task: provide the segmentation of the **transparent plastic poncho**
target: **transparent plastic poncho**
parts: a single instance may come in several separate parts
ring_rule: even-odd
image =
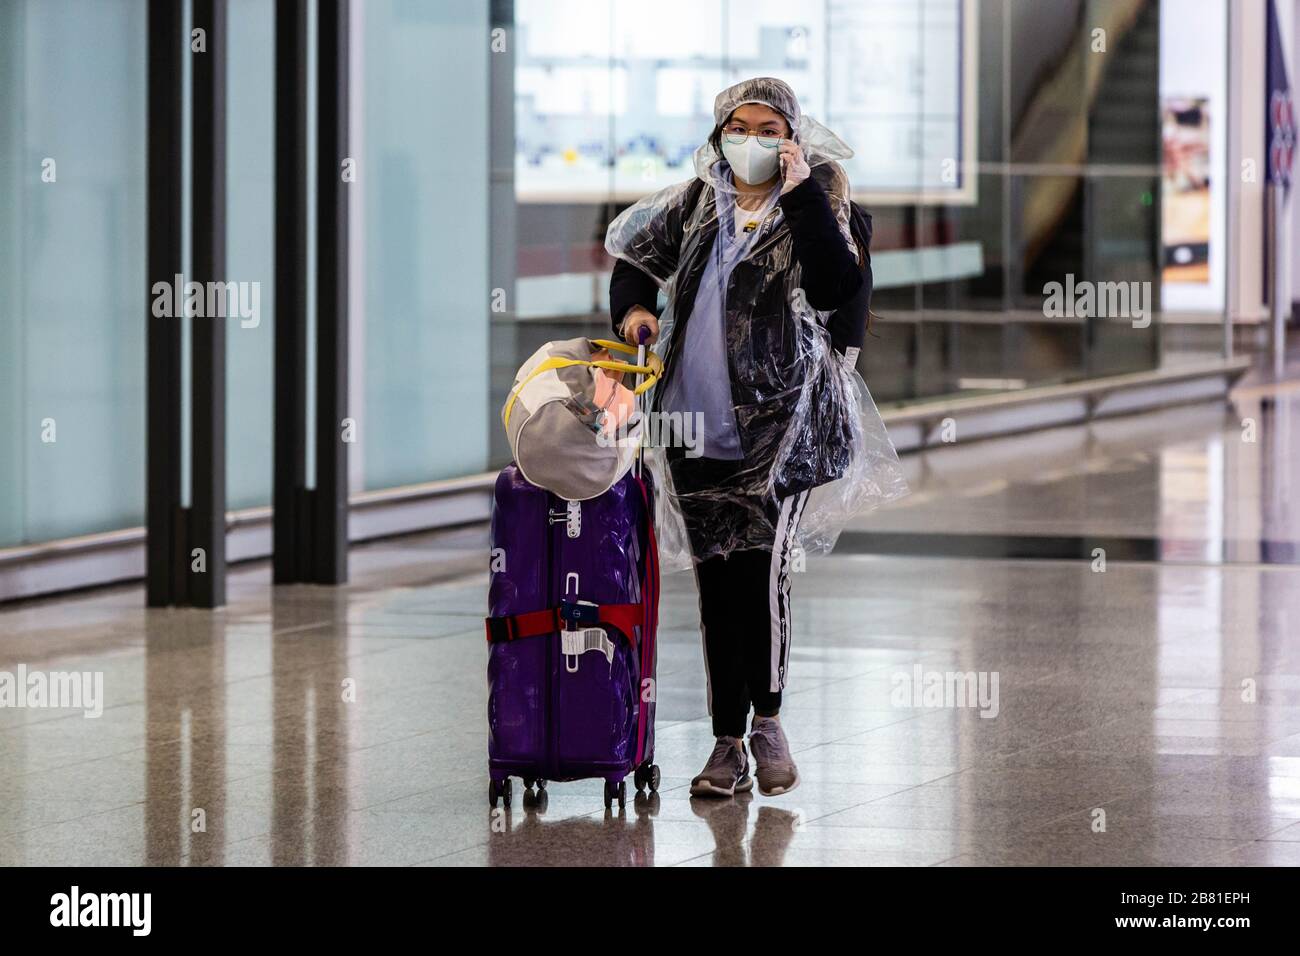
[[[737,238],[709,271],[703,267],[721,229],[734,229],[735,188],[727,162],[707,142],[695,152],[695,168],[702,190],[691,179],[648,196],[621,213],[607,228],[606,250],[651,275],[666,295],[667,307],[660,319],[660,336],[654,347],[672,376],[679,289],[712,271],[723,307],[733,380],[742,380],[743,398],[733,408],[745,437],[745,452],[725,481],[706,487],[676,488],[667,446],[651,444],[645,451],[645,463],[657,486],[656,516],[661,565],[666,569],[685,569],[697,561],[743,549],[774,545],[773,501],[808,491],[791,543],[804,554],[829,554],[845,525],[854,517],[909,492],[895,449],[862,377],[832,346],[826,324],[831,313],[813,310],[800,288],[800,272],[788,230],[781,229],[780,180],[753,216],[763,227]],[[806,115],[799,118],[795,140],[825,190],[846,242],[854,250],[849,226],[849,187],[839,160],[852,156],[852,150],[830,130]],[[757,319],[745,305],[779,300],[786,313],[774,334],[770,312]],[[737,268],[746,270],[737,279],[745,288],[731,287]],[[649,434],[672,434],[652,424]],[[684,509],[692,515],[689,537]],[[759,348],[758,341],[780,347]]]

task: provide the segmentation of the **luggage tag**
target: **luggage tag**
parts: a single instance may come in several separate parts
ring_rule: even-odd
[[[612,671],[612,662],[614,654],[614,645],[602,627],[591,627],[573,631],[561,630],[561,649],[565,659],[566,670],[570,673],[576,673],[579,669],[579,660],[582,655],[590,651],[600,651],[606,659]]]
[[[576,673],[579,669],[579,660],[582,655],[593,650],[600,651],[605,657],[612,671],[612,662],[614,654],[614,645],[602,627],[598,626],[571,629],[564,625],[561,630],[561,649],[567,673]],[[569,603],[573,611],[572,619],[567,616],[563,618],[566,625],[582,619],[595,620],[598,614],[598,605],[590,601],[576,600]],[[578,574],[570,572],[566,577],[566,597],[571,593],[568,585],[572,584],[575,598],[578,586]],[[590,608],[590,613],[584,610]]]

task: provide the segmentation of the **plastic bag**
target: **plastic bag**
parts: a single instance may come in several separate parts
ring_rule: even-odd
[[[807,439],[812,430],[804,427],[811,409],[804,407],[793,418],[771,467],[742,468],[729,483],[712,487],[678,488],[665,446],[651,446],[645,452],[645,462],[659,491],[656,500],[656,531],[662,568],[672,571],[690,568],[694,562],[748,548],[771,546],[779,526],[779,498],[774,487],[784,471],[808,466]],[[910,492],[897,453],[861,374],[828,347],[830,361],[817,363],[829,376],[849,412],[845,419],[851,432],[848,460],[840,477],[807,490],[791,539],[794,550],[805,555],[829,554],[849,521]],[[688,533],[686,513],[706,515]],[[801,394],[809,400],[816,390],[809,388]]]
[[[756,224],[752,231],[736,232],[736,188],[727,163],[707,141],[695,154],[696,179],[663,189],[626,209],[607,228],[606,250],[652,275],[668,298],[655,348],[666,368],[652,401],[652,413],[670,421],[651,425],[652,444],[645,456],[658,488],[656,515],[661,564],[676,570],[706,558],[748,548],[769,547],[782,535],[806,554],[829,553],[845,523],[865,510],[908,493],[895,451],[864,382],[831,346],[826,324],[831,312],[817,310],[801,289],[801,273],[779,203],[780,181],[745,218]],[[689,407],[690,382],[701,379],[700,363],[712,370],[718,362],[730,372],[731,414],[740,438],[739,453],[692,460],[701,452],[690,447],[691,430],[676,412]],[[774,106],[793,121],[795,136],[851,249],[848,180],[837,161],[853,153],[832,131],[796,110]],[[720,109],[724,121],[738,96],[732,95]]]

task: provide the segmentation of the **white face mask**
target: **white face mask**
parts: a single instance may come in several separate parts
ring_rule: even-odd
[[[756,185],[765,182],[773,177],[779,169],[780,153],[778,148],[765,146],[759,143],[757,137],[750,135],[741,144],[732,144],[724,138],[721,147],[723,156],[731,166],[734,173],[740,180],[749,185]]]

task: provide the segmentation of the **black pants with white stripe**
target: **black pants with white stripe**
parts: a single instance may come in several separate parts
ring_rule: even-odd
[[[761,717],[777,714],[787,677],[791,631],[790,594],[791,559],[798,522],[807,501],[807,492],[778,500],[740,497],[729,490],[737,462],[669,455],[673,481],[696,558],[695,568],[708,689],[708,703],[715,736],[744,737],[750,708]],[[746,545],[723,556],[714,553],[721,540]]]

